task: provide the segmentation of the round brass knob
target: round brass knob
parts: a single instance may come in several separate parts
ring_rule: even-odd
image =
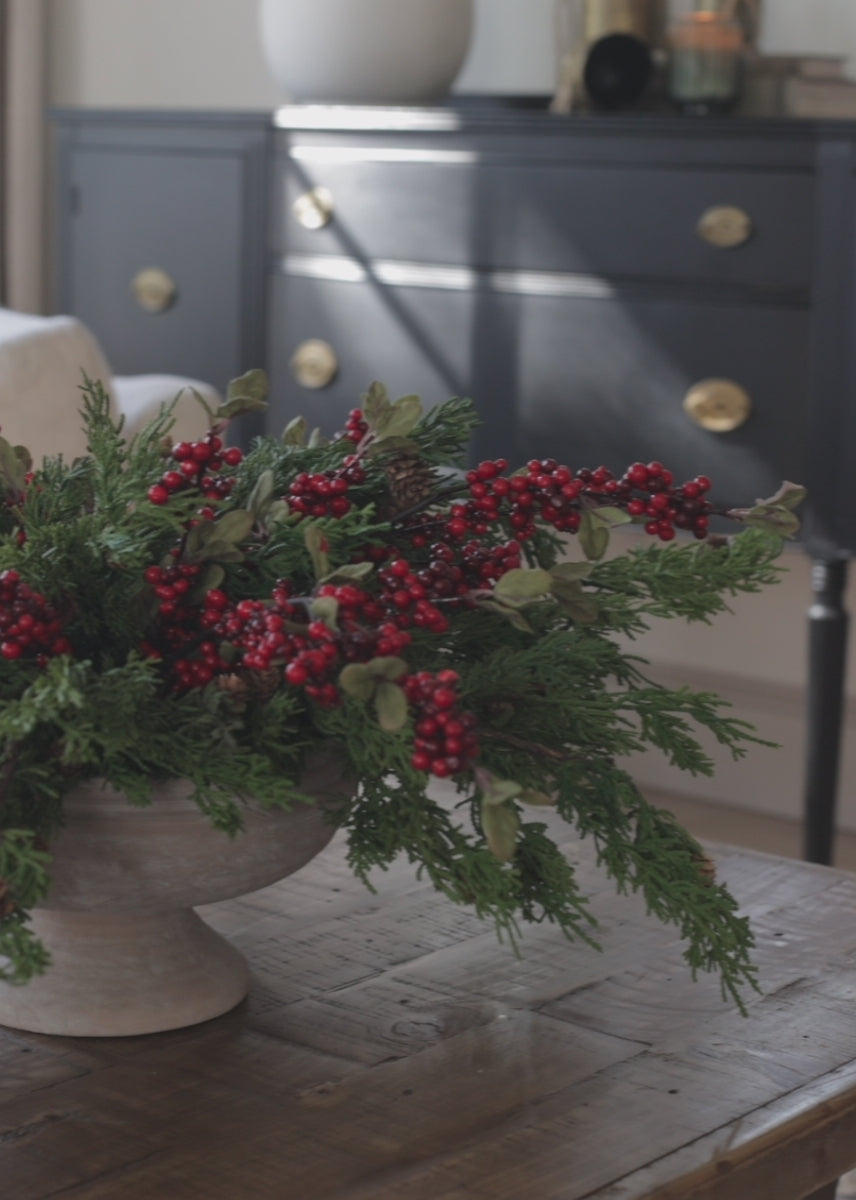
[[[684,409],[694,421],[706,430],[717,433],[731,432],[744,424],[751,413],[752,404],[750,396],[742,387],[730,380],[713,378],[699,381],[687,393],[683,402]]]
[[[318,339],[310,339],[300,344],[293,353],[290,362],[292,372],[296,380],[305,388],[320,389],[332,382],[338,372],[338,360],[332,347],[325,341]]]
[[[177,295],[177,286],[168,273],[160,268],[153,267],[140,270],[131,281],[131,289],[139,305],[148,312],[156,313],[164,311],[171,306]]]
[[[739,207],[722,205],[709,208],[700,217],[697,226],[697,234],[710,244],[719,248],[732,248],[742,245],[753,235],[753,224],[750,215]]]
[[[326,187],[318,186],[302,194],[293,202],[292,210],[299,223],[308,230],[318,230],[326,226],[332,219],[334,208],[332,193]]]

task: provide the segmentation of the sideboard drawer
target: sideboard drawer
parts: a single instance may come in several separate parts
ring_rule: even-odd
[[[349,255],[359,261],[386,260],[438,263],[505,270],[543,270],[609,277],[677,280],[779,288],[807,289],[811,276],[814,182],[809,174],[791,170],[682,169],[675,166],[631,168],[620,165],[551,166],[524,160],[516,165],[454,157],[455,150],[435,161],[388,161],[307,153],[280,166],[274,201],[273,242],[276,253]],[[725,248],[710,242],[699,232],[699,222],[713,207],[744,211],[751,227],[745,243]],[[306,228],[295,213],[294,203],[318,187],[328,192],[332,207],[328,223],[319,228]]]
[[[485,421],[474,439],[473,458],[503,455],[521,463],[531,457],[558,456],[574,468],[604,464],[617,472],[636,459],[661,459],[685,479],[703,472],[716,480],[716,499],[727,504],[744,504],[774,491],[783,479],[806,479],[806,401],[809,350],[807,314],[798,310],[688,303],[674,299],[592,299],[513,294],[485,289],[467,292],[279,277],[275,282],[274,309],[279,315],[270,346],[274,430],[298,412],[327,433],[335,431],[374,378],[383,381],[394,394],[419,393],[427,406],[453,395],[472,395]],[[732,433],[718,434],[701,427],[684,411],[683,399],[693,384],[713,376],[732,379],[748,392],[753,406],[747,422]],[[318,337],[328,342],[338,360],[338,373],[326,388],[304,388],[295,380],[290,361],[300,343]]]

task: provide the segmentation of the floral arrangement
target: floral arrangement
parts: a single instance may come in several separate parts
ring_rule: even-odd
[[[354,779],[353,797],[334,819],[347,830],[350,866],[364,880],[403,853],[451,900],[470,905],[515,942],[522,922],[553,922],[570,936],[593,941],[593,919],[567,859],[549,833],[543,814],[552,809],[582,836],[594,839],[599,861],[621,891],[640,891],[654,916],[679,926],[691,971],[714,970],[739,1005],[742,986],[754,984],[751,932],[699,846],[670,814],[648,804],[619,760],[635,750],[656,749],[687,772],[711,772],[695,730],[704,727],[737,756],[757,738],[715,695],[660,687],[624,647],[656,616],[708,621],[736,592],[755,591],[777,578],[775,561],[802,493],[792,486],[750,509],[717,514],[744,524],[732,538],[709,534],[711,483],[702,476],[679,486],[661,463],[633,463],[621,477],[538,459],[513,472],[502,459],[460,468],[476,418],[470,401],[454,399],[425,412],[416,396],[394,400],[376,383],[330,441],[294,419],[281,437],[257,437],[246,452],[225,443],[232,418],[264,407],[265,377],[255,371],[232,383],[223,408],[200,420],[199,440],[171,444],[171,407],[129,441],[101,386],[87,380],[81,394],[89,454],[70,463],[56,457],[34,467],[27,452],[0,439],[0,976],[21,983],[47,967],[47,955],[28,927],[28,912],[49,894],[51,838],[63,822],[63,798],[80,780],[102,777],[136,804],[146,804],[154,780],[189,779],[199,807],[225,835],[240,837],[243,799],[284,808],[312,799],[299,792],[302,757],[315,747],[336,746]],[[641,521],[651,542],[607,554],[613,525]],[[431,790],[436,778],[448,780],[460,801],[453,805]]]

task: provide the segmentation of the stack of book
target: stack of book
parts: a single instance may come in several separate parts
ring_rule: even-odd
[[[762,56],[752,59],[748,65],[740,111],[743,115],[760,116],[778,115],[822,119],[856,119],[856,83],[845,76],[847,59],[843,57],[814,55],[801,57],[787,56]]]

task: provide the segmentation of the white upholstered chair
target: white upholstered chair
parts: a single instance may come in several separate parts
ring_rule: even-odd
[[[39,316],[0,308],[0,432],[10,443],[26,445],[36,458],[62,453],[68,459],[86,452],[80,417],[83,376],[102,382],[110,393],[116,412],[126,416],[126,432],[132,436],[157,412],[161,404],[181,395],[175,410],[175,440],[197,436],[205,430],[205,413],[190,389],[195,389],[214,407],[221,401],[218,392],[208,383],[174,375],[114,376],[97,340],[86,326],[72,316]]]

